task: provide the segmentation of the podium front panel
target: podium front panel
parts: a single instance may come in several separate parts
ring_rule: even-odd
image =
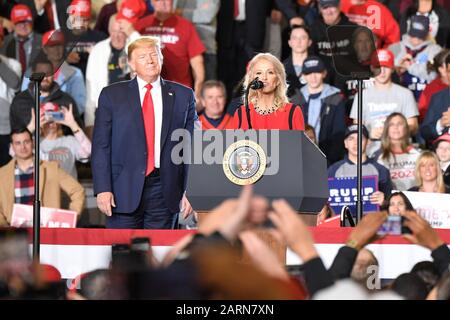
[[[325,156],[313,142],[301,131],[267,130],[246,130],[247,139],[257,143],[265,152],[267,159],[267,167],[264,174],[254,185],[254,193],[266,197],[270,200],[284,198],[297,210],[301,212],[316,213],[320,211],[328,198],[327,162]],[[242,187],[230,181],[223,171],[223,154],[232,143],[239,140],[243,130],[214,130],[214,137],[228,137],[221,139],[211,139],[211,135],[204,136],[205,131],[195,133],[192,142],[191,163],[189,167],[187,194],[189,200],[195,210],[206,211],[211,210],[226,199],[238,197]],[[213,163],[204,159],[199,163],[199,150],[208,154],[213,149],[222,154],[215,154],[217,161]]]

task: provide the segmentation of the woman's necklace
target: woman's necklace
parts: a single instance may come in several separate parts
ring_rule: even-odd
[[[254,108],[257,113],[261,115],[266,115],[270,114],[274,112],[278,109],[276,104],[275,104],[270,107],[262,109],[258,104],[258,100],[256,98],[254,101]]]

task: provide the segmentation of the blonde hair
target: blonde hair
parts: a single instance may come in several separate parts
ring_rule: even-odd
[[[163,60],[163,56],[161,50],[161,46],[160,39],[156,37],[150,36],[142,36],[133,41],[127,46],[126,51],[127,52],[128,60],[131,60],[132,54],[132,53],[136,48],[149,47],[155,47],[156,50],[158,54],[160,64],[162,67]]]
[[[265,60],[272,64],[274,68],[279,81],[279,85],[277,87],[275,91],[275,98],[274,103],[277,110],[285,104],[290,102],[289,101],[286,94],[287,90],[286,74],[284,66],[280,61],[280,60],[273,55],[269,53],[259,53],[250,61],[247,68],[247,72],[245,76],[244,84],[244,88],[247,88],[249,84],[255,77],[254,67],[257,62],[261,60]],[[248,99],[249,97],[249,102],[255,103],[257,96],[257,91],[250,88]]]
[[[426,161],[430,160],[434,162],[437,172],[436,184],[437,184],[438,193],[445,193],[445,185],[443,180],[443,176],[440,168],[440,164],[439,160],[437,156],[434,152],[430,151],[424,151],[419,157],[416,163],[415,172],[415,176],[417,185],[420,189],[423,185],[423,181],[421,176],[420,175],[420,168]]]
[[[402,114],[397,112],[393,112],[395,113],[390,114],[385,121],[382,135],[381,140],[381,148],[382,152],[380,158],[387,161],[392,153],[391,146],[391,140],[389,136],[389,129],[390,123],[394,117],[400,117],[403,121],[404,126],[405,130],[404,135],[402,139],[401,146],[402,151],[405,152],[407,151],[410,144],[409,138],[410,134],[409,128],[406,117]]]

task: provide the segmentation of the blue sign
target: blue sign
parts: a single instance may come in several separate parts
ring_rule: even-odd
[[[329,197],[328,201],[330,206],[336,214],[340,213],[343,206],[348,206],[353,215],[356,216],[357,185],[357,181],[356,177],[349,177],[347,178],[328,178],[329,193]],[[378,211],[380,206],[370,203],[369,196],[378,190],[378,176],[363,176],[362,183],[363,187],[362,190],[363,212]]]

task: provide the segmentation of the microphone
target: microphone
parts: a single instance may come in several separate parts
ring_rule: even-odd
[[[249,87],[250,88],[254,90],[262,89],[264,87],[264,83],[262,81],[261,82],[257,76],[255,79],[250,82]]]

